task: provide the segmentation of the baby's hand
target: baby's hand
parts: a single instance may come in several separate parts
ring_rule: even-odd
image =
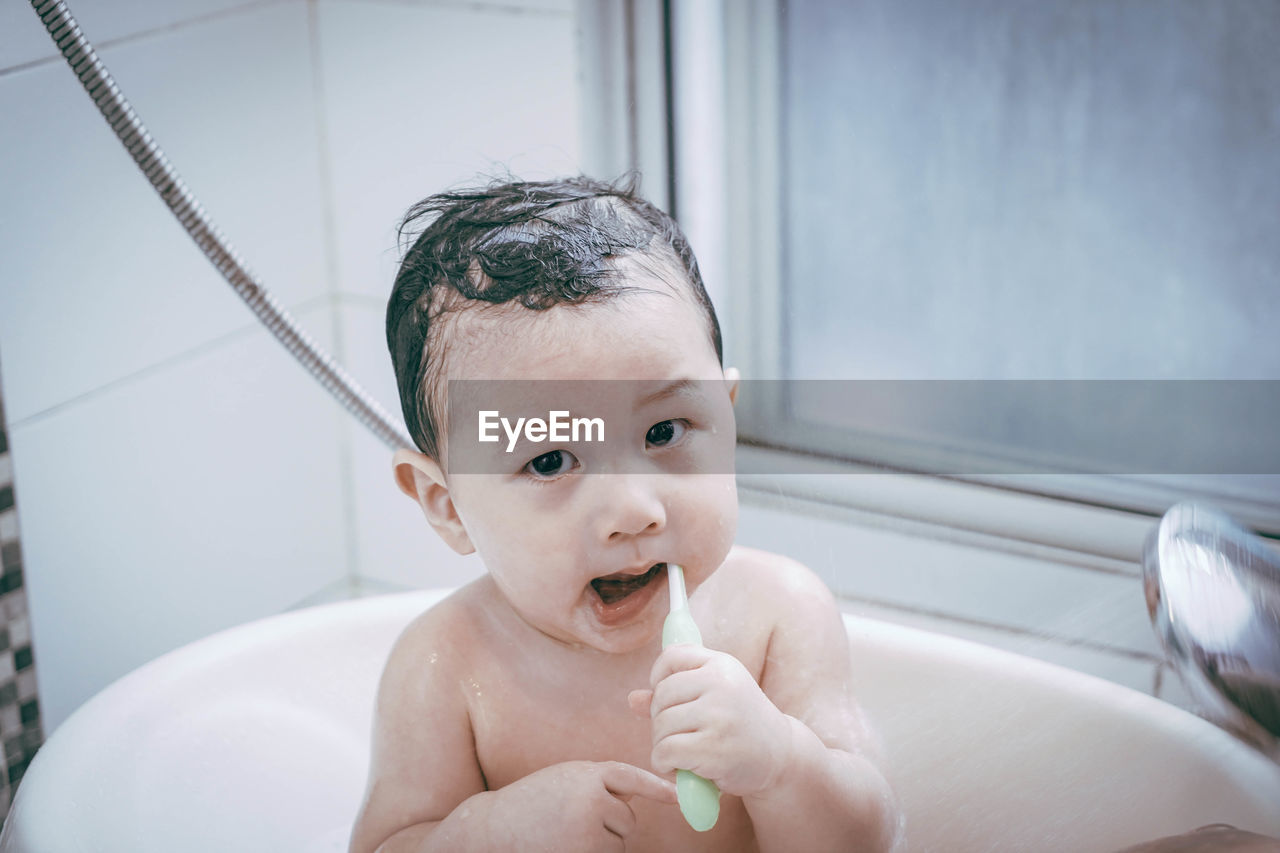
[[[723,793],[749,797],[770,789],[785,767],[790,756],[790,724],[738,660],[731,655],[692,645],[673,645],[664,650],[653,667],[650,679],[652,690],[634,690],[628,696],[633,712],[652,717],[652,764],[657,773],[668,774],[677,769],[688,769],[716,783]]]
[[[663,803],[676,804],[675,785],[647,771],[621,762],[570,761],[548,766],[494,792],[486,817],[498,830],[500,849],[553,850],[568,853],[589,853],[624,850],[625,839],[636,827],[636,817],[628,801],[637,795]]]

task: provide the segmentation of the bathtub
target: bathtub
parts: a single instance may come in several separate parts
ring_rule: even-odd
[[[373,694],[384,658],[402,627],[447,592],[426,590],[335,604],[280,615],[220,633],[158,658],[105,689],[57,728],[29,768],[0,839],[2,851],[124,853],[227,851],[343,851],[365,781]],[[968,642],[870,620],[846,617],[860,698],[885,742],[890,771],[906,815],[908,849],[915,851],[1040,851],[1101,852],[1219,821],[1280,837],[1280,767],[1215,726],[1150,697],[1085,675]]]

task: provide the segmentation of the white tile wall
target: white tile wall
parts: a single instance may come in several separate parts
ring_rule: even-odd
[[[1206,715],[1208,712],[1201,701],[1193,694],[1177,671],[1168,663],[1161,663],[1158,668],[1155,689],[1155,695],[1164,700],[1197,714]]]
[[[241,10],[279,0],[126,0],[69,0],[68,5],[81,30],[95,45],[169,27],[174,27],[210,16]],[[6,0],[0,7],[0,32],[5,34],[0,41],[0,70],[42,59],[55,58],[62,61],[57,49],[28,0]]]
[[[770,499],[744,492],[740,514],[738,542],[795,557],[818,573],[842,599],[846,610],[974,640],[1086,672],[1149,693],[1153,692],[1156,662],[1163,657],[1148,620],[1139,579],[949,543],[814,515],[812,508],[802,503],[779,507]]]
[[[389,5],[454,8],[463,10],[496,11],[511,13],[529,13],[533,14],[550,13],[571,14],[574,10],[576,0],[350,0],[370,6],[384,6]]]
[[[418,506],[396,488],[391,471],[391,451],[363,430],[357,428],[352,435],[352,476],[356,518],[358,561],[362,580],[415,588],[458,586],[484,572],[478,556],[460,556],[447,547],[429,526]],[[359,296],[343,300],[340,314],[349,353],[348,368],[402,425],[393,373],[383,334],[383,307]]]
[[[304,596],[347,575],[337,431],[344,414],[264,330],[254,329],[187,359],[173,361],[138,378],[11,429],[15,474],[21,490],[24,552],[43,709],[50,729],[102,686],[156,655],[219,629],[285,609]],[[300,320],[322,329],[327,323],[327,307],[304,313]]]
[[[407,588],[455,587],[466,583],[483,573],[483,566],[477,555],[460,556],[447,547],[427,523],[419,507],[397,489],[391,477],[390,452],[373,438],[358,433],[353,446],[354,480],[361,580]]]
[[[0,280],[0,336],[6,359],[6,405],[13,423],[256,321],[176,223],[113,136],[67,67],[50,63],[0,77],[0,186],[4,186],[0,254],[6,261]],[[318,145],[304,3],[273,4],[103,50],[102,57],[174,165],[251,268],[285,305],[295,305],[328,291],[322,243]]]
[[[404,427],[394,373],[385,337],[385,297],[376,298],[346,294],[339,298],[337,314],[340,321],[346,353],[346,369],[387,411],[395,420],[398,426]]]
[[[831,518],[813,517],[798,503],[795,512],[755,505],[749,495],[742,509],[739,541],[790,555],[812,567],[838,594],[1006,626],[1022,631],[1109,646],[1138,653],[1156,655],[1158,648],[1148,622],[1140,583],[1136,577],[1114,575],[841,522]]]
[[[846,612],[960,638],[1046,661],[1053,664],[1080,671],[1121,684],[1144,693],[1153,693],[1155,671],[1158,665],[1147,659],[1103,651],[1093,648],[1054,641],[1026,634],[962,622],[940,616],[927,615],[912,611],[848,600],[841,600],[841,609]]]
[[[0,5],[0,186],[6,187],[0,211],[0,333],[8,414],[24,506],[24,536],[44,713],[51,728],[105,683],[157,654],[221,627],[308,602],[405,586],[457,585],[483,571],[477,560],[453,556],[390,481],[388,451],[346,416],[264,332],[184,235],[127,158],[22,0]],[[447,186],[507,169],[529,179],[578,171],[577,56],[571,0],[510,0],[496,3],[196,0],[84,0],[75,11],[112,73],[176,168],[269,291],[300,315],[311,335],[346,361],[391,412],[399,412],[380,322],[396,261],[391,229],[410,203]]]
[[[575,24],[566,3],[399,3],[322,0],[318,7],[326,142],[331,159],[340,289],[346,294],[339,302],[345,367],[398,420],[399,403],[383,329],[385,307],[398,262],[394,227],[410,205],[432,193],[509,171],[522,179],[537,179],[575,173],[580,169]],[[456,556],[430,529],[417,506],[396,489],[390,473],[390,451],[360,428],[352,427],[349,437],[359,580],[367,584],[418,587],[459,585],[484,571],[477,557]]]
[[[319,12],[327,138],[332,160],[340,278],[342,291],[375,296],[385,302],[398,263],[394,227],[410,205],[430,194],[463,183],[473,183],[478,173],[536,179],[579,171],[579,137],[574,18],[561,14],[533,14],[490,8],[320,0]]]

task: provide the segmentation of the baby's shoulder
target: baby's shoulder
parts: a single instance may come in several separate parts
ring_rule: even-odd
[[[800,602],[828,605],[833,604],[834,600],[827,586],[815,572],[805,565],[786,556],[758,549],[735,545],[715,576],[726,587],[763,601],[773,602],[789,608]]]
[[[715,582],[717,609],[728,608],[740,613],[752,613],[763,624],[774,626],[780,623],[811,618],[832,613],[836,608],[834,597],[826,585],[816,573],[800,562],[776,553],[736,545],[711,580]]]
[[[477,657],[484,638],[483,623],[487,616],[482,600],[473,585],[461,588],[414,618],[396,639],[386,663],[383,676],[384,689],[412,691],[438,688],[441,683],[469,670]]]

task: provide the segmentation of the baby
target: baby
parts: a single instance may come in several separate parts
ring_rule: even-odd
[[[402,262],[388,306],[387,334],[406,423],[419,449],[394,455],[395,479],[450,548],[481,554],[487,573],[417,618],[395,643],[379,687],[368,789],[351,839],[351,851],[882,851],[895,845],[898,815],[851,690],[848,640],[832,595],[809,570],[780,556],[733,546],[738,510],[732,460],[737,372],[723,367],[719,326],[688,244],[675,222],[627,187],[580,179],[507,184],[431,197],[411,209],[400,230],[424,226]],[[676,805],[675,768],[689,769],[717,784],[722,794],[719,820],[708,832],[693,831]],[[705,647],[661,644],[670,564],[681,565]],[[547,414],[590,414],[602,428],[555,435]],[[543,416],[540,429],[519,418],[536,411]]]

